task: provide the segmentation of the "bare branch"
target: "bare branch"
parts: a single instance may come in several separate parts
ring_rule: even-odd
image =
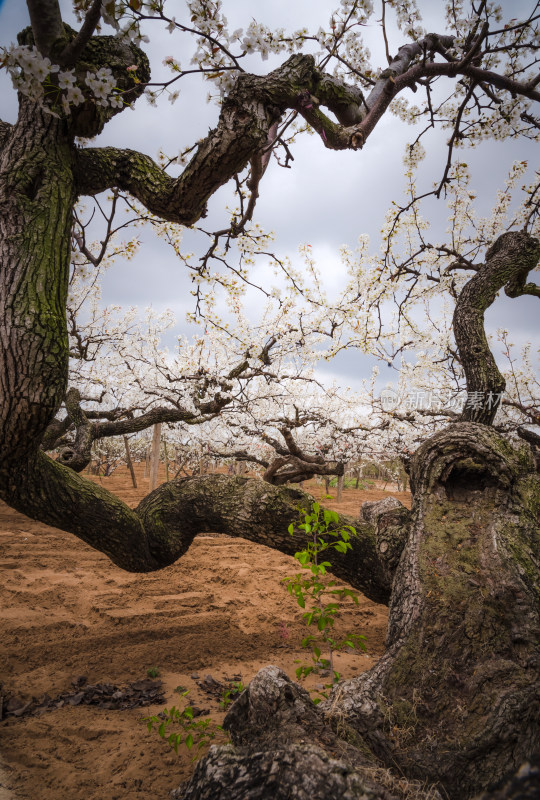
[[[82,27],[74,39],[65,48],[59,58],[59,63],[65,66],[70,66],[74,65],[86,45],[94,33],[101,17],[102,0],[94,0],[87,12]]]

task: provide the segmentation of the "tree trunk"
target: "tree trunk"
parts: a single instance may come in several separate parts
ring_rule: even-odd
[[[38,446],[50,420],[54,417],[66,390],[68,343],[65,312],[68,282],[72,212],[75,195],[72,167],[74,152],[63,122],[41,111],[29,100],[22,100],[18,120],[0,153],[0,317],[2,328],[0,355],[0,451],[2,458],[0,469],[9,471],[10,464],[22,461]]]
[[[149,478],[150,482],[149,486],[150,492],[156,489],[158,482],[158,476],[160,457],[161,427],[159,423],[153,426],[153,434],[151,452]]]
[[[338,796],[383,798],[403,796],[391,776],[395,771],[417,781],[437,786],[443,796],[456,800],[470,798],[513,773],[540,748],[540,634],[539,593],[540,535],[539,525],[540,483],[529,448],[514,449],[490,428],[472,423],[459,423],[429,439],[416,453],[410,465],[414,499],[410,532],[393,581],[386,655],[368,672],[337,685],[330,697],[313,712],[275,667],[260,673],[229,713],[226,724],[238,749],[215,750],[198,768],[190,785],[177,797],[254,798],[288,797],[276,785],[276,775],[284,775],[285,786],[297,786],[297,798]],[[363,515],[380,515],[380,504],[367,504]],[[335,795],[323,792],[340,775]],[[380,770],[364,767],[365,759],[375,759]],[[220,772],[219,792],[211,777]],[[351,742],[357,749],[357,762],[349,749]],[[530,781],[538,780],[538,770],[530,772]],[[379,517],[379,534],[384,525],[384,514]],[[204,794],[210,785],[217,793]],[[342,753],[333,734],[341,740]],[[381,765],[393,772],[385,775]]]
[[[144,475],[145,479],[148,478],[149,473],[150,453],[151,447],[150,445],[146,447],[145,454],[145,464]]]
[[[133,487],[137,489],[137,484],[133,465],[130,452],[129,443],[127,436],[123,437],[125,447],[126,459],[127,465],[131,475],[132,483]]]
[[[167,483],[169,480],[169,460],[166,441],[164,441],[163,446],[164,444],[164,449],[165,471],[165,477]]]
[[[381,767],[366,749],[360,750],[352,744],[359,739],[346,724],[331,725],[312,702],[307,692],[294,683],[279,669],[273,666],[262,669],[228,712],[224,724],[231,734],[234,746],[213,747],[208,756],[199,763],[189,784],[172,793],[172,800],[308,800],[355,800],[397,800],[406,796],[400,787],[403,782]],[[412,785],[415,800],[440,800],[438,793],[428,793],[417,783]]]

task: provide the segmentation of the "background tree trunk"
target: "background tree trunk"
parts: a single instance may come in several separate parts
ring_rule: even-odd
[[[137,484],[133,465],[130,452],[129,443],[127,436],[123,437],[125,447],[126,459],[127,465],[130,472],[133,487],[137,489]]]
[[[346,475],[342,474],[337,477],[337,502],[340,502],[342,498],[343,490],[345,483],[345,476]]]
[[[149,486],[150,492],[156,489],[158,481],[158,474],[160,458],[161,428],[161,424],[157,424],[153,426],[153,434],[151,452],[149,476],[150,485]]]

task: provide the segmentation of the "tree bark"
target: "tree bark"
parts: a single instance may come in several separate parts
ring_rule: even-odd
[[[66,308],[72,214],[75,191],[72,173],[74,149],[64,122],[36,109],[35,103],[22,99],[19,116],[0,154],[0,263],[2,267],[0,286],[0,319],[2,323],[2,346],[0,352],[0,449],[4,468],[25,459],[39,444],[44,432],[59,406],[66,388],[68,346],[66,326]]]
[[[403,800],[406,796],[399,779],[381,767],[365,747],[363,751],[353,745],[359,739],[346,724],[329,725],[325,716],[312,702],[307,692],[294,683],[279,669],[273,666],[262,669],[226,715],[224,725],[230,732],[234,746],[212,747],[209,755],[199,763],[190,784],[172,793],[172,800],[287,800],[328,800],[338,798],[349,800]],[[440,800],[438,793],[423,791],[420,783],[412,784],[415,800]]]
[[[451,797],[467,797],[516,768],[539,747],[540,737],[539,505],[539,481],[529,449],[513,450],[506,441],[486,427],[462,422],[430,438],[415,454],[410,472],[414,497],[411,530],[393,585],[386,654],[371,672],[337,688],[334,698],[353,725],[368,738],[377,754],[396,763],[408,774],[440,783]]]

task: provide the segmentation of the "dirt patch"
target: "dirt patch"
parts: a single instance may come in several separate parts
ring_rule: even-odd
[[[276,664],[294,678],[298,660],[309,661],[300,645],[304,631],[299,608],[279,580],[298,571],[294,560],[262,546],[223,536],[197,536],[187,554],[176,564],[157,573],[142,575],[125,573],[75,537],[32,520],[0,503],[1,634],[0,691],[13,708],[35,708],[45,698],[67,698],[82,679],[90,686],[131,687],[148,678],[148,670],[163,683],[165,705],[182,704],[180,692],[189,689],[190,703],[209,711],[217,723],[223,719],[218,696],[204,691],[206,675],[226,685],[239,678],[246,684],[263,665]],[[111,708],[67,701],[52,709],[48,706],[40,713],[9,714],[0,724],[0,798],[23,800],[100,800],[164,798],[193,772],[192,756],[181,748],[178,757],[154,732],[149,733],[141,718],[161,711],[164,704],[130,708]],[[344,618],[344,627],[367,636],[367,654],[347,653],[337,656],[337,668],[346,678],[372,667],[383,651],[388,610],[361,597],[359,607],[351,606]],[[128,472],[120,469],[101,483],[134,507],[149,489],[139,467],[139,490],[132,489]],[[346,490],[342,502],[326,501],[329,506],[357,516],[362,502],[388,496],[380,489],[365,491]],[[308,688],[320,687],[326,678],[314,674],[305,682]],[[320,498],[320,488],[313,483],[304,487]],[[394,494],[408,504],[409,494]]]

